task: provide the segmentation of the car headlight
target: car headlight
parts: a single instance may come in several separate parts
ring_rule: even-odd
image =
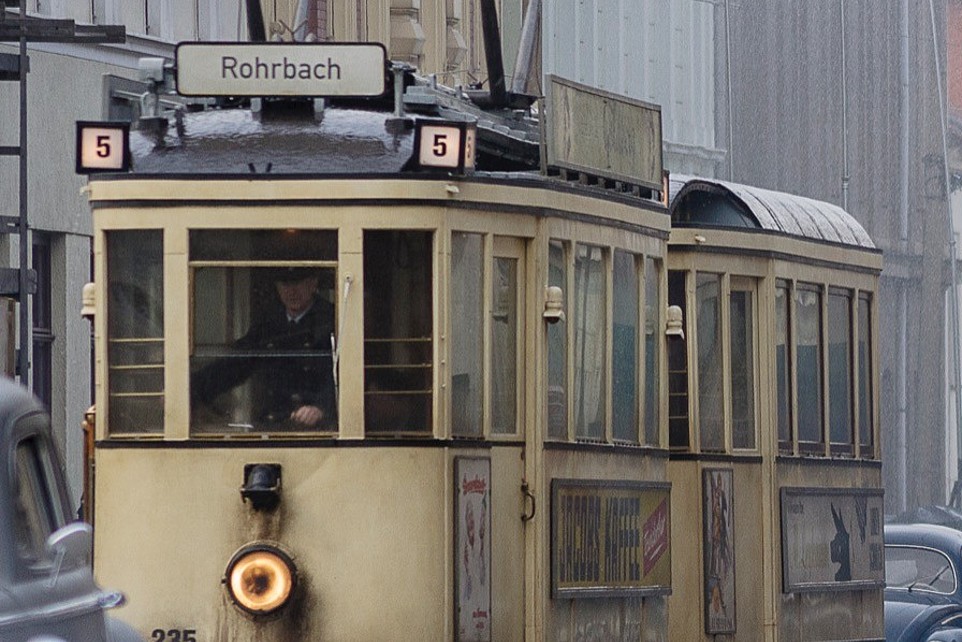
[[[288,603],[295,589],[297,577],[296,566],[288,555],[277,547],[267,544],[252,544],[242,548],[234,554],[227,566],[224,582],[231,598],[239,608],[252,615],[267,615],[276,612]]]

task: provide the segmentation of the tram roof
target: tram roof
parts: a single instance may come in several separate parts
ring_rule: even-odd
[[[715,179],[672,174],[669,181],[669,207],[673,225],[703,225],[760,229],[815,240],[874,249],[875,245],[861,224],[843,209],[833,204],[796,195]]]
[[[185,113],[163,130],[142,128],[132,131],[130,141],[134,174],[216,175],[221,174],[371,174],[400,172],[413,151],[414,129],[392,119],[390,113],[359,109],[328,108],[317,116],[291,113],[259,117],[249,108],[227,108]]]
[[[609,189],[604,183],[586,184],[540,173],[539,168],[526,163],[528,157],[538,158],[538,139],[531,140],[530,126],[505,126],[510,119],[500,119],[484,112],[466,113],[448,109],[437,115],[410,113],[399,119],[391,111],[331,105],[316,115],[302,104],[287,112],[259,115],[247,106],[186,111],[167,119],[138,124],[130,133],[131,173],[110,177],[153,178],[286,178],[335,176],[354,177],[430,177],[438,174],[416,172],[407,168],[414,151],[414,119],[431,120],[474,119],[478,128],[478,168],[470,175],[473,179],[504,182],[584,194],[604,199],[659,208],[661,202],[623,189]]]

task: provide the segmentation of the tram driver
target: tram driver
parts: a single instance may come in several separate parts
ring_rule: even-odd
[[[313,268],[288,267],[276,269],[272,276],[277,297],[277,303],[266,318],[253,324],[245,335],[234,342],[228,355],[204,366],[192,376],[192,405],[196,412],[198,404],[206,404],[208,411],[219,396],[247,381],[252,381],[252,418],[269,426],[298,430],[327,429],[336,426],[336,411],[332,359],[332,334],[334,330],[334,306],[319,295],[320,271]]]

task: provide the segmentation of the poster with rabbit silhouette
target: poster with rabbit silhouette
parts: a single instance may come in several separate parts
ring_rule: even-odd
[[[884,518],[882,489],[806,488],[783,487],[781,491],[781,522],[783,591],[787,593],[833,590],[854,590],[883,587],[885,578],[883,528]]]

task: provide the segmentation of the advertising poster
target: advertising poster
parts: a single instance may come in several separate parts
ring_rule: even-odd
[[[665,595],[671,593],[670,514],[670,486],[665,483],[610,480],[574,480],[556,479],[552,481],[551,532],[552,593],[555,598],[578,597],[624,597],[648,595]]]
[[[456,457],[455,464],[456,498],[455,515],[457,520],[455,550],[456,574],[457,642],[491,642],[490,606],[491,600],[490,580],[491,576],[491,520],[490,461],[485,458]]]
[[[883,587],[885,579],[883,528],[883,493],[881,489],[860,489],[790,488],[781,488],[781,519],[783,591],[787,593],[833,590],[854,590]]]
[[[703,511],[705,632],[709,634],[735,633],[735,579],[733,497],[733,472],[729,469],[705,469],[703,473]]]

